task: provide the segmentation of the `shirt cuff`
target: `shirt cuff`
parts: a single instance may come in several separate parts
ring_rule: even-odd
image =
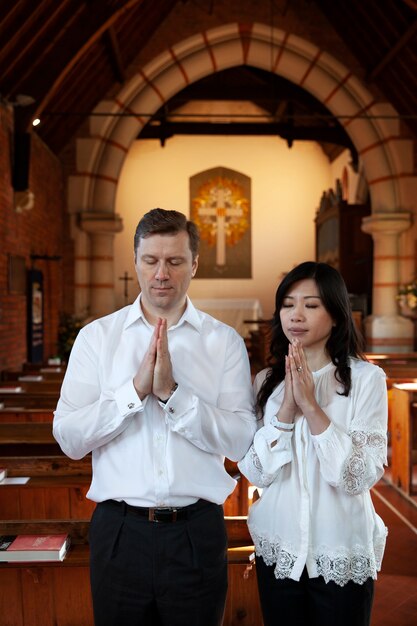
[[[258,433],[260,438],[264,439],[265,442],[272,451],[276,451],[280,448],[286,448],[290,441],[293,433],[293,429],[278,430],[277,428],[271,424],[266,425],[256,433],[255,438],[257,437]],[[274,445],[271,449],[271,443],[279,441],[281,445]]]
[[[254,447],[264,471],[265,472],[272,475],[284,464],[291,461],[291,442],[293,431],[279,431],[270,424],[260,429],[255,435],[254,440]]]
[[[129,380],[118,388],[115,392],[115,400],[119,410],[122,415],[126,415],[140,411],[142,411],[144,407],[144,403],[140,399],[133,384],[133,380]]]
[[[331,421],[330,423],[326,429],[322,433],[315,435],[311,435],[313,440],[314,444],[320,444],[325,442],[331,438],[333,437],[335,428],[334,424]]]
[[[271,421],[270,423],[277,429],[287,431],[293,431],[294,427],[294,422],[291,423],[285,422],[278,420],[277,416],[274,416]]]
[[[186,411],[190,405],[190,393],[186,389],[182,388],[178,385],[175,391],[169,397],[166,402],[158,401],[159,404],[164,410],[170,420],[175,421],[179,419]]]

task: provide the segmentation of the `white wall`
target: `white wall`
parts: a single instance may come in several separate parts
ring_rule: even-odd
[[[284,273],[300,262],[315,259],[315,242],[314,219],[323,190],[334,187],[334,172],[319,145],[313,142],[295,142],[290,150],[283,139],[271,137],[176,137],[169,140],[164,148],[155,140],[138,140],[131,147],[120,175],[115,210],[123,218],[124,230],[115,238],[115,278],[117,307],[124,306],[123,283],[119,279],[127,270],[135,279],[129,283],[129,303],[138,292],[133,261],[133,238],[137,223],[144,213],[155,207],[178,210],[189,216],[189,177],[201,171],[218,166],[237,170],[250,177],[252,182],[252,279],[193,279],[188,295],[196,298],[237,297],[255,297],[260,299],[264,317],[269,318],[273,312],[276,287]]]

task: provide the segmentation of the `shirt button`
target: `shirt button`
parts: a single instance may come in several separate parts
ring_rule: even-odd
[[[130,409],[134,408],[135,404],[136,403],[129,403],[128,406],[129,410]]]
[[[168,409],[171,414],[175,413],[175,409],[173,407],[169,407],[169,409]]]

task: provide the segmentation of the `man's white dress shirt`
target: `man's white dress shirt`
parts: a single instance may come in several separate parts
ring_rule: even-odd
[[[53,433],[65,454],[77,460],[92,451],[93,478],[87,497],[97,502],[112,499],[123,500],[135,506],[184,506],[202,498],[221,505],[237,484],[224,470],[224,457],[237,461],[243,457],[251,444],[256,427],[249,363],[244,341],[234,329],[195,309],[188,298],[186,311],[177,324],[168,329],[168,342],[174,377],[179,386],[165,405],[149,394],[141,403],[133,384],[133,378],[149,346],[154,329],[146,320],[141,309],[139,297],[133,304],[87,325],[79,333],[72,350],[54,418]]]
[[[246,456],[239,464],[239,468],[253,484],[263,488],[261,497],[250,508],[248,523],[257,553],[269,565],[274,565],[275,577],[299,580],[305,566],[310,577],[323,576],[327,583],[330,579],[343,586],[350,580],[361,584],[369,577],[376,578],[376,572],[380,570],[387,532],[385,525],[374,509],[369,489],[382,477],[387,451],[387,394],[385,373],[379,367],[357,359],[351,359],[352,388],[348,397],[336,394],[341,387],[334,377],[335,367],[332,363],[313,373],[316,400],[331,421],[329,427],[319,435],[312,435],[305,416],[297,416],[293,426],[279,422],[276,417],[284,396],[284,381],[277,386],[268,400],[253,443]],[[254,388],[257,393],[268,371],[264,370],[255,378]]]

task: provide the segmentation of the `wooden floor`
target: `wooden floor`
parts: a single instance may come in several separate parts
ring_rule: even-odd
[[[402,495],[386,481],[382,479],[372,491],[372,496],[375,508],[384,521],[388,528],[388,535],[387,544],[381,571],[376,582],[372,626],[417,626],[417,498],[408,499]]]

